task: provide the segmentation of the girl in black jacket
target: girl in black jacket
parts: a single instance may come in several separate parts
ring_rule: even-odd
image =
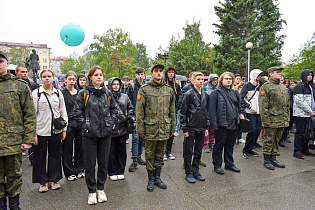
[[[118,110],[117,117],[115,123],[115,127],[112,133],[112,137],[110,151],[108,166],[108,174],[110,179],[114,181],[117,180],[124,180],[124,172],[126,164],[127,155],[126,150],[126,139],[129,138],[128,131],[127,132],[128,124],[128,119],[134,130],[135,128],[135,118],[134,109],[129,98],[126,94],[120,92],[120,88],[122,84],[121,80],[118,78],[112,78],[108,80],[108,87],[112,92],[115,99]]]
[[[96,204],[97,202],[106,202],[107,198],[104,190],[104,186],[106,181],[107,175],[108,158],[109,154],[112,132],[114,125],[114,113],[117,112],[114,98],[112,93],[104,86],[103,71],[99,65],[91,68],[87,76],[88,86],[79,92],[74,110],[75,117],[78,123],[82,123],[82,135],[83,155],[85,166],[86,183],[89,191],[88,204]],[[97,181],[95,178],[95,173],[96,159],[98,164]]]
[[[64,98],[68,116],[68,125],[66,139],[62,143],[62,152],[63,150],[62,161],[64,174],[70,182],[78,178],[82,178],[85,176],[84,171],[84,165],[82,151],[82,129],[80,124],[78,124],[74,118],[73,111],[74,105],[79,91],[74,88],[76,80],[77,74],[73,71],[68,71],[65,77],[65,87],[62,91]],[[74,157],[73,154],[73,142],[75,146],[74,151]]]

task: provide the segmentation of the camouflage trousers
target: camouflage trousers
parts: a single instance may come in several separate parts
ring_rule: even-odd
[[[273,128],[265,127],[264,130],[265,130],[263,146],[262,151],[263,149],[263,154],[270,155],[276,155],[278,152],[279,148],[278,144],[282,137],[282,136],[284,129],[283,127],[279,128]]]
[[[145,140],[145,152],[146,168],[147,170],[152,171],[156,169],[162,168],[162,167],[164,164],[163,158],[165,151],[167,143],[167,140],[161,141],[159,141]]]
[[[0,159],[0,198],[6,197],[6,196],[10,197],[14,197],[20,194],[21,193],[22,179],[22,171],[21,167],[22,161],[22,155],[21,153],[19,154],[12,155],[6,156],[1,156]]]

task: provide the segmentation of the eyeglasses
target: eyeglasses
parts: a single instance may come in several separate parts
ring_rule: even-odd
[[[225,77],[227,78],[224,78],[224,80],[231,80],[233,79],[229,77]]]

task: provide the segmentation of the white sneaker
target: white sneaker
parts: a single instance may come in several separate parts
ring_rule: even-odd
[[[168,159],[166,155],[165,153],[163,159],[165,161],[169,160]]]
[[[113,175],[109,177],[111,179],[109,180],[115,181],[119,180],[118,179],[117,175]]]
[[[117,175],[118,180],[124,180],[125,179],[124,175]]]
[[[174,156],[171,154],[169,154],[168,157],[170,160],[175,160],[175,156]]]
[[[175,132],[174,135],[176,137],[180,134],[177,132]]]
[[[100,203],[102,203],[107,201],[107,198],[105,193],[104,190],[97,190],[97,195],[99,204]]]
[[[245,143],[246,141],[241,138],[240,140],[239,138],[239,143]]]
[[[89,193],[88,198],[88,204],[91,205],[97,204],[96,193]]]
[[[73,181],[77,179],[78,178],[74,175],[72,175],[67,178],[69,181]]]
[[[84,178],[85,177],[85,173],[84,172],[80,172],[77,176],[77,178]]]

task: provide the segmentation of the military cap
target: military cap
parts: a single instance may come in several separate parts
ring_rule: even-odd
[[[267,69],[268,73],[271,73],[277,70],[282,70],[285,68],[275,66]]]
[[[0,57],[2,57],[6,59],[8,62],[8,59],[6,53],[5,53],[1,51],[0,52]]]
[[[164,65],[160,64],[157,64],[153,66],[151,70],[152,73],[154,69],[157,68],[162,68],[160,69],[164,70]]]

